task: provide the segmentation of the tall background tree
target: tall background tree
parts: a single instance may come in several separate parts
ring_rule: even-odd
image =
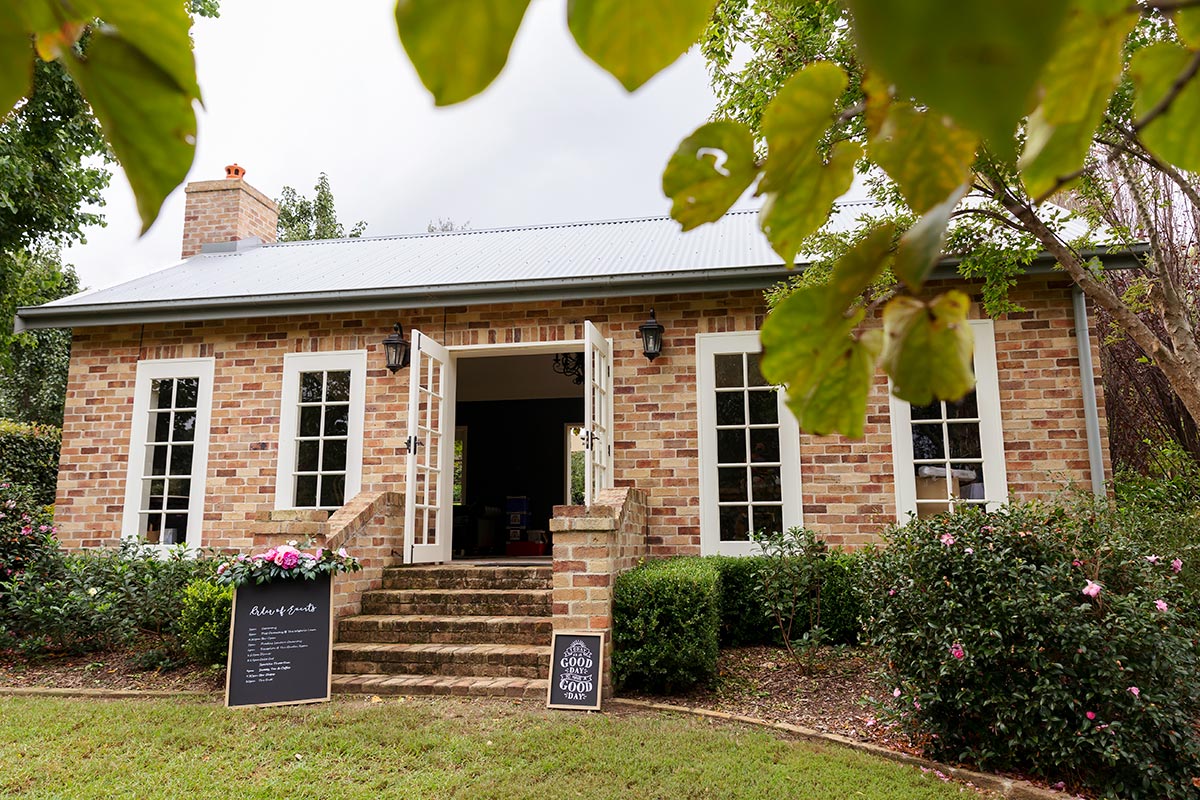
[[[337,218],[334,198],[327,175],[322,171],[314,188],[314,196],[310,199],[300,194],[290,186],[283,186],[281,195],[276,201],[279,211],[277,227],[278,241],[282,242],[361,237],[368,224],[363,221],[356,222],[347,234],[343,225]]]
[[[61,264],[60,249],[83,240],[86,227],[104,224],[102,191],[109,185],[109,166],[116,162],[93,111],[81,93],[79,85],[61,60],[41,60],[31,49],[19,55],[30,76],[28,92],[0,122],[0,368],[0,416],[27,422],[60,425],[71,331],[39,331],[13,335],[13,319],[16,307],[48,302],[80,290],[73,268]],[[192,15],[214,17],[219,13],[217,0],[187,0],[186,9]],[[73,48],[83,59],[90,45],[89,24],[82,27]],[[16,67],[5,78],[10,80],[24,71]],[[178,0],[172,0],[181,10],[186,5]]]

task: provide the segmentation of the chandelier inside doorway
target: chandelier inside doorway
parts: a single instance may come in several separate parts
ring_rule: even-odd
[[[584,381],[584,353],[559,353],[554,356],[552,368],[554,372],[572,378],[574,385],[581,385]]]

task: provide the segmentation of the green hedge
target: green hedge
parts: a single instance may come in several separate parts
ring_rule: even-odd
[[[38,502],[43,505],[54,504],[61,444],[61,430],[51,426],[27,424],[0,419],[0,480],[31,487]]]
[[[207,580],[197,580],[188,585],[184,591],[179,626],[184,649],[190,659],[196,663],[205,665],[224,664],[226,660],[231,626],[233,587],[228,585],[217,585]]]
[[[720,579],[720,646],[725,647],[737,647],[770,644],[778,640],[777,628],[773,619],[769,617],[760,599],[758,571],[764,559],[758,556],[710,556],[706,558],[716,569]]]
[[[685,557],[646,563],[618,577],[614,587],[613,612],[613,674],[615,687],[662,692],[678,690],[711,680],[716,673],[721,613],[720,600],[720,576],[717,568],[710,560]]]

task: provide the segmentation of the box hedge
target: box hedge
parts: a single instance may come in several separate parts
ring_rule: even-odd
[[[613,678],[617,689],[640,689],[655,692],[672,692],[711,680],[716,674],[721,614],[720,597],[720,577],[717,567],[707,559],[683,557],[649,562],[619,576],[615,582],[613,604]]]

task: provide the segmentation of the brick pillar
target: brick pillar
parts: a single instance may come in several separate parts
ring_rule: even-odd
[[[182,246],[182,257],[187,258],[197,254],[205,244],[232,242],[256,236],[265,243],[274,243],[277,238],[278,209],[274,202],[241,178],[245,171],[233,165],[226,170],[231,176],[221,180],[194,182],[187,185]]]
[[[555,506],[550,528],[553,533],[553,577],[552,600],[553,626],[556,631],[605,632],[602,698],[612,697],[611,655],[612,603],[613,583],[617,575],[635,565],[646,553],[646,532],[645,493],[637,489],[621,488],[602,491],[593,506]]]

